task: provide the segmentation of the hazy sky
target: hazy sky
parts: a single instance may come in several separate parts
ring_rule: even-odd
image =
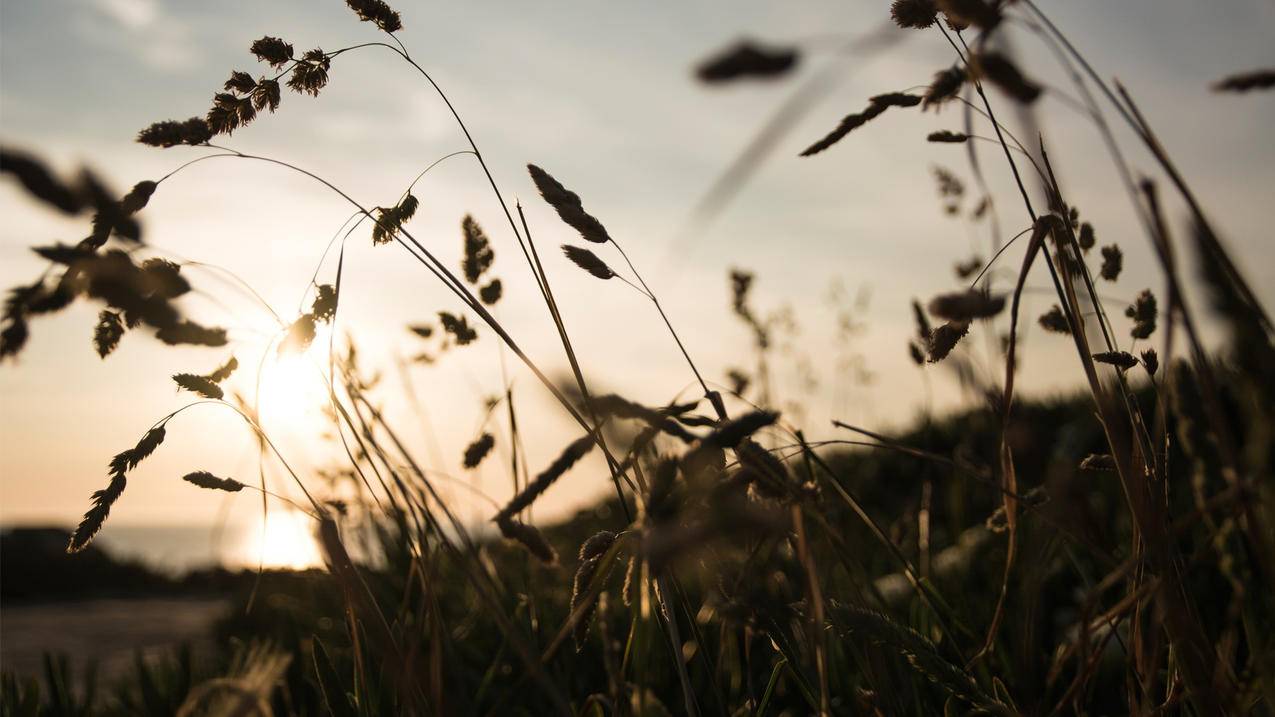
[[[831,437],[830,415],[876,426],[900,426],[927,402],[952,407],[960,394],[942,367],[921,373],[907,358],[911,300],[954,288],[953,263],[988,252],[987,229],[943,216],[931,170],[942,164],[973,185],[962,147],[925,144],[927,131],[961,128],[959,112],[892,112],[815,158],[795,156],[873,94],[923,85],[954,58],[937,32],[898,32],[898,43],[878,58],[837,59],[836,47],[885,21],[889,2],[552,2],[476,2],[395,4],[405,20],[400,38],[449,94],[473,133],[508,199],[522,199],[586,372],[596,386],[655,405],[688,388],[692,377],[649,304],[623,285],[585,277],[553,249],[578,238],[540,201],[523,168],[534,161],[577,191],[644,272],[707,378],[722,381],[728,367],[752,365],[748,333],[730,314],[727,270],[734,266],[757,271],[754,301],[763,314],[788,306],[801,327],[789,355],[775,358],[779,398],[805,404],[802,420],[811,438]],[[380,39],[339,1],[6,0],[0,7],[0,141],[39,153],[67,173],[88,164],[122,190],[142,179],[153,179],[207,150],[148,148],[131,142],[137,130],[156,120],[202,114],[232,69],[263,72],[246,48],[264,33],[327,50]],[[1137,98],[1266,301],[1275,298],[1275,270],[1269,238],[1275,95],[1218,96],[1207,87],[1224,74],[1271,65],[1275,7],[1267,0],[1204,4],[1185,0],[1040,2],[1104,76],[1118,76]],[[32,324],[33,337],[19,361],[0,368],[0,522],[76,520],[102,485],[109,456],[131,445],[156,419],[184,404],[168,375],[211,370],[233,351],[247,368],[234,385],[245,391],[272,327],[268,315],[211,272],[189,268],[200,294],[185,301],[193,316],[232,328],[231,349],[172,351],[138,332],[105,361],[98,359],[90,343],[97,307],[87,305]],[[319,98],[285,94],[281,109],[228,138],[228,146],[284,159],[321,174],[368,205],[390,204],[424,165],[466,146],[446,108],[411,69],[385,50],[367,49],[339,57]],[[319,185],[274,167],[214,159],[166,181],[143,214],[150,242],[159,252],[223,266],[247,280],[285,319],[292,319],[326,244],[352,210]],[[455,474],[462,448],[480,429],[482,397],[501,391],[500,357],[492,334],[411,375],[430,428],[408,407],[393,360],[424,348],[402,326],[460,306],[396,246],[374,247],[361,229],[349,242],[339,327],[354,333],[370,366],[385,369],[381,396],[429,465]],[[492,237],[507,295],[497,313],[536,361],[555,375],[565,370],[559,345],[498,207],[471,157],[456,157],[437,167],[416,188],[422,207],[410,230],[448,262],[459,260],[461,216],[471,211]],[[203,408],[173,420],[165,446],[133,474],[112,522],[204,523],[215,519],[221,504],[176,478],[196,468],[255,481],[255,443],[229,411]],[[1104,241],[1119,241],[1126,252],[1126,275],[1104,290],[1116,315],[1139,290],[1162,285],[1096,133],[1067,105],[1048,94],[1037,106],[1062,184]],[[829,62],[840,62],[839,82],[800,121],[718,222],[688,238],[680,233],[690,208],[796,86]],[[32,280],[44,268],[27,246],[82,238],[87,228],[36,209],[6,180],[0,187],[0,279],[5,287]],[[804,47],[800,71],[784,82],[705,89],[691,77],[696,61],[743,35]],[[331,454],[303,438],[320,430],[317,390],[301,363],[277,371],[264,410],[267,425],[303,472],[327,464]],[[534,471],[570,439],[570,423],[508,356]],[[1038,393],[1075,386],[1081,375],[1065,341],[1029,330],[1020,383]],[[553,489],[548,515],[609,490],[604,470],[589,463]],[[1008,234],[1027,225],[1003,163],[987,144],[980,149]],[[1014,47],[1034,76],[1073,93],[1051,56],[1023,26],[1014,26]],[[863,291],[871,297],[849,348],[841,344],[829,289],[838,282],[846,305]],[[509,492],[502,465],[491,461],[478,475],[459,475],[500,500]],[[859,388],[838,368],[848,352],[860,354],[873,382]],[[1028,324],[1053,301],[1032,292],[1023,311]],[[985,362],[991,337],[974,332],[969,345]],[[256,499],[243,493],[230,508],[249,517]],[[1129,143],[1134,166],[1151,172],[1151,161]],[[808,366],[819,386],[805,392],[799,366]],[[309,413],[285,406],[308,394]],[[334,262],[321,266],[320,281],[332,281]]]

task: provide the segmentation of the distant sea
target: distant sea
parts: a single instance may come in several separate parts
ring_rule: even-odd
[[[106,525],[92,543],[115,559],[139,562],[156,571],[176,576],[190,571],[217,567],[254,569],[260,564],[267,568],[303,569],[322,565],[322,561],[313,532],[313,521],[301,513],[272,512],[265,528],[259,523],[212,525]]]
[[[135,560],[161,572],[176,574],[219,566],[240,567],[246,565],[245,553],[255,534],[260,531],[247,526],[227,525],[219,531],[213,526],[109,526],[98,535],[95,542],[112,557],[125,560]]]

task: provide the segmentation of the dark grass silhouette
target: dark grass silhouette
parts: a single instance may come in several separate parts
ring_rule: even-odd
[[[349,460],[340,475],[361,498],[353,504],[328,501],[321,480],[294,472],[244,400],[227,401],[221,385],[239,364],[172,378],[204,399],[166,415],[115,460],[67,550],[84,550],[125,495],[126,475],[162,444],[166,424],[181,411],[206,402],[233,410],[302,491],[330,569],[296,595],[232,618],[226,631],[255,639],[219,668],[220,679],[175,681],[163,702],[191,715],[242,709],[299,714],[775,714],[1104,713],[1221,715],[1270,711],[1275,645],[1270,639],[1275,549],[1269,526],[1275,362],[1271,323],[1167,151],[1125,87],[1103,81],[1071,42],[1031,1],[897,0],[888,12],[900,28],[940,36],[956,57],[916,95],[917,78],[899,78],[899,91],[877,95],[800,154],[813,163],[844,149],[860,128],[908,111],[963,109],[966,126],[916,139],[968,148],[973,190],[948,169],[935,171],[943,207],[953,217],[993,227],[993,258],[958,266],[956,287],[917,287],[916,332],[906,348],[922,371],[934,364],[954,368],[986,407],[894,438],[838,421],[847,439],[815,442],[771,407],[772,323],[751,306],[752,273],[731,272],[732,310],[754,335],[755,371],[734,370],[735,394],[714,391],[674,331],[672,321],[617,240],[577,193],[533,163],[527,169],[542,198],[594,249],[565,245],[566,258],[599,279],[619,278],[651,301],[704,395],[699,401],[665,405],[591,393],[587,377],[624,366],[582,367],[521,206],[510,207],[459,112],[399,38],[402,17],[379,0],[346,3],[388,40],[297,54],[293,44],[268,35],[250,45],[267,74],[232,73],[204,117],[158,122],[142,130],[137,141],[173,152],[205,151],[159,180],[142,182],[120,200],[87,173],[65,183],[31,156],[5,151],[4,165],[35,197],[64,214],[93,213],[91,234],[78,244],[37,247],[51,271],[9,293],[0,356],[20,353],[32,320],[83,299],[103,305],[92,343],[103,357],[141,328],[167,343],[225,346],[227,333],[185,319],[178,299],[191,289],[183,265],[149,259],[137,215],[181,168],[213,157],[267,163],[302,174],[354,208],[374,245],[406,253],[465,306],[412,329],[427,345],[424,363],[445,351],[508,350],[542,383],[580,428],[555,461],[535,472],[521,456],[512,389],[488,404],[488,422],[458,455],[472,469],[508,439],[514,499],[493,509],[491,539],[461,521],[380,408],[353,344],[312,347],[317,328],[339,314],[343,262],[328,283],[315,283],[312,310],[280,323],[275,352],[318,351],[325,359],[332,427]],[[465,257],[458,268],[445,265],[410,230],[418,202],[409,187],[386,206],[368,205],[302,167],[223,146],[286,100],[281,89],[320,96],[342,54],[377,49],[407,63],[450,110],[509,225],[490,235],[467,215],[460,225]],[[1155,251],[1164,290],[1143,290],[1126,310],[1129,339],[1118,329],[1093,277],[1119,283],[1125,254],[1112,242],[1091,257],[1099,233],[1068,200],[1053,171],[1059,154],[1032,121],[1050,91],[998,46],[1002,34],[1034,31],[1058,51],[1133,203],[1140,226],[1102,231],[1129,241],[1141,231]],[[1049,406],[1016,399],[1021,299],[1029,272],[1044,264],[1057,301],[1038,321],[1063,348],[1070,342],[1086,380],[1084,399]],[[528,357],[494,312],[505,292],[490,270],[513,242],[530,271],[571,369],[572,386],[558,386]],[[529,511],[585,454],[604,458],[617,496],[561,526],[537,526]],[[800,61],[799,51],[745,42],[699,65],[698,77],[716,85],[761,78],[780,82]],[[990,168],[973,140],[984,140],[1015,180],[1027,228],[1003,242],[982,173]],[[1162,182],[1182,198],[1190,211],[1187,250],[1174,238],[1158,198]],[[3,703],[10,711],[66,696],[5,677]],[[1001,336],[993,370],[975,371],[970,333]],[[199,469],[184,477],[195,488],[238,491],[250,485]],[[1185,267],[1202,275],[1211,311],[1192,306],[1183,288]],[[1125,152],[1147,151],[1163,178],[1133,178]],[[345,546],[355,533],[370,537],[378,559],[355,565]],[[1222,81],[1219,91],[1253,91],[1271,86],[1257,72]],[[1215,321],[1228,337],[1222,353],[1207,352],[1199,327]],[[746,178],[749,158],[712,191],[714,207]],[[1131,128],[1138,147],[1115,143],[1103,109]],[[1028,128],[1026,145],[996,117],[1012,107]],[[791,121],[789,105],[761,144],[769,146]],[[1017,255],[1008,285],[998,271]],[[76,703],[54,713],[93,711]]]

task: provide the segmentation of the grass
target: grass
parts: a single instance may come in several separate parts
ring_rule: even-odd
[[[333,428],[349,460],[341,475],[359,500],[336,503],[316,476],[298,474],[254,419],[254,405],[221,389],[240,362],[230,357],[210,374],[178,373],[176,384],[204,398],[170,413],[112,461],[109,478],[67,549],[81,550],[106,523],[112,503],[126,498],[127,474],[159,448],[172,417],[196,405],[234,410],[304,494],[329,570],[261,591],[295,599],[262,604],[255,590],[223,632],[247,640],[198,681],[188,664],[162,685],[141,666],[135,684],[152,714],[504,714],[1266,714],[1275,696],[1275,647],[1270,638],[1275,542],[1269,524],[1275,365],[1272,325],[1181,173],[1125,87],[1105,82],[1035,3],[895,0],[890,14],[901,27],[932,34],[955,55],[924,90],[878,94],[801,154],[813,162],[853,141],[855,129],[906,111],[960,110],[965,127],[930,135],[929,142],[966,144],[981,201],[972,218],[995,217],[977,146],[989,145],[1014,179],[1028,228],[1004,243],[995,224],[992,261],[959,270],[969,285],[916,304],[915,362],[953,365],[986,399],[986,407],[894,437],[840,422],[846,439],[814,443],[769,405],[773,325],[749,306],[750,274],[732,273],[733,310],[755,336],[756,370],[736,373],[734,394],[710,388],[651,288],[581,195],[533,163],[527,169],[542,198],[593,248],[565,245],[566,256],[597,279],[618,278],[650,300],[704,396],[688,403],[650,406],[592,392],[587,378],[625,367],[582,367],[521,206],[508,204],[459,112],[398,37],[401,17],[380,0],[348,0],[359,19],[376,24],[388,41],[297,54],[288,42],[267,36],[251,44],[269,76],[232,73],[206,117],[156,123],[139,133],[145,145],[211,150],[117,200],[89,175],[64,183],[31,157],[5,152],[4,165],[35,197],[68,214],[93,213],[92,233],[80,244],[37,247],[51,269],[9,295],[0,356],[20,352],[32,320],[82,299],[103,304],[93,343],[104,357],[132,332],[149,331],[165,343],[226,346],[227,333],[185,318],[179,300],[191,287],[182,266],[154,256],[142,239],[139,211],[163,197],[163,182],[194,163],[215,158],[268,163],[318,182],[356,211],[339,247],[367,222],[372,242],[408,254],[467,309],[412,329],[437,352],[462,351],[490,336],[541,382],[579,429],[557,459],[536,471],[526,463],[510,388],[488,408],[510,443],[512,499],[489,516],[505,540],[474,534],[384,415],[352,343],[321,346]],[[491,236],[466,216],[462,272],[443,263],[410,230],[417,203],[409,188],[386,206],[368,206],[304,167],[226,147],[232,136],[280,106],[282,89],[318,96],[342,54],[381,49],[414,68],[451,112],[509,225]],[[1160,298],[1148,288],[1124,311],[1133,326],[1125,340],[1098,286],[1120,280],[1125,253],[1081,219],[1053,171],[1060,154],[1035,127],[1038,98],[1051,92],[997,47],[1001,35],[1030,31],[1052,48],[1074,82],[1075,102],[1103,137],[1165,282]],[[1048,271],[1056,302],[1038,323],[1070,341],[1087,382],[1083,399],[1046,406],[1017,400],[1020,313],[1027,276],[1039,264]],[[524,353],[494,312],[504,293],[491,260],[513,240],[550,315],[575,386],[561,387]],[[616,497],[561,526],[538,526],[528,511],[582,457],[596,449],[605,459]],[[5,714],[130,712],[125,700],[78,703],[65,669],[51,663],[45,689],[5,677]],[[744,43],[704,63],[700,78],[717,83],[786,75],[798,51]],[[315,279],[311,309],[279,324],[274,353],[310,351],[318,326],[339,316],[344,262],[327,283]],[[995,376],[973,371],[964,345],[972,332],[1004,336]],[[1190,209],[1186,242],[1177,239],[1161,205],[1162,182]],[[452,447],[468,468],[492,459],[497,432],[483,430],[469,446]],[[252,486],[195,469],[185,478],[196,487],[235,491]],[[801,102],[784,106],[747,157],[772,145]],[[958,213],[966,188],[953,174],[937,174],[944,205]],[[1200,273],[1210,308],[1191,305],[1184,272]],[[1145,151],[1163,179],[1135,176],[1126,156]],[[1227,346],[1211,354],[1200,335],[1206,320],[1225,330]],[[1252,73],[1221,82],[1221,91],[1262,89],[1264,74]],[[373,559],[356,565],[345,545],[361,535],[375,547]],[[1107,113],[1134,133],[1136,147],[1116,143]],[[747,177],[743,164],[713,190],[720,198]],[[997,118],[1012,108],[1027,144]]]

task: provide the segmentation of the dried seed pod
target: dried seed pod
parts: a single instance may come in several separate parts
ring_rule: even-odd
[[[944,130],[929,133],[926,141],[934,143],[964,143],[970,138],[966,133]]]

